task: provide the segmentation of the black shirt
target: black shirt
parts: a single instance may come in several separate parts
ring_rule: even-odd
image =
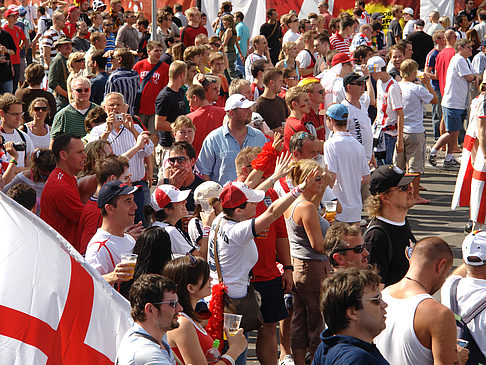
[[[396,43],[394,38],[398,36],[401,40],[402,36],[402,29],[399,22],[397,20],[393,19],[389,24],[387,35],[387,46],[390,47]]]
[[[471,13],[468,14],[465,9],[459,12],[458,15],[466,15],[467,18],[469,22],[470,22],[476,19],[477,11],[478,10],[477,8],[473,8],[471,12]]]
[[[147,44],[150,39],[151,35],[149,32],[145,32],[144,34],[143,32],[141,39],[140,39],[137,52],[140,53],[142,53],[142,56],[140,56],[140,59],[143,59],[148,58],[147,49]]]
[[[282,36],[283,37],[279,21],[273,24],[266,22],[260,26],[260,35],[263,35],[267,39],[269,51],[271,55],[272,61],[275,64],[278,60],[278,54],[281,49]],[[274,55],[276,55],[277,59],[274,61]]]
[[[172,63],[173,59],[173,58],[170,54],[166,53],[163,53],[160,60],[163,62],[164,62],[169,65]]]
[[[375,217],[368,226],[378,225],[384,229],[372,229],[364,235],[364,240],[366,247],[370,254],[369,259],[369,263],[377,266],[380,275],[385,286],[391,285],[401,280],[405,275],[409,267],[409,262],[406,253],[406,248],[410,246],[410,242],[417,242],[410,228],[407,218],[404,225],[399,226],[387,223]]]
[[[90,101],[98,105],[102,105],[103,99],[104,101],[105,87],[109,76],[107,72],[102,72],[94,77],[90,80],[91,84],[91,90]]]
[[[406,39],[412,43],[412,47],[413,51],[412,58],[414,60],[418,63],[420,70],[424,69],[427,55],[434,47],[434,43],[432,37],[426,33],[422,31],[417,31],[409,34]]]
[[[184,93],[181,88],[177,92],[173,90],[166,86],[160,92],[156,99],[155,104],[155,111],[156,115],[166,117],[167,121],[171,123],[175,121],[178,116],[186,114],[184,97]],[[170,131],[162,131],[159,133],[160,141],[160,145],[164,147],[169,147],[173,144],[173,139],[172,135]]]
[[[10,60],[10,55],[7,53],[4,54],[6,62],[0,63],[0,81],[8,81],[13,79],[12,66]],[[16,51],[17,48],[11,35],[6,31],[0,28],[0,44],[4,46],[10,50]]]

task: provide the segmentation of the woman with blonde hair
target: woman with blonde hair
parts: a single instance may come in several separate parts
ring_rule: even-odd
[[[237,78],[238,76],[235,66],[236,58],[237,57],[236,52],[235,45],[238,51],[243,63],[244,61],[244,57],[237,41],[237,35],[234,18],[231,14],[227,14],[222,17],[222,23],[225,29],[225,31],[221,38],[222,42],[220,49],[220,51],[224,51],[229,63],[229,73],[231,78]]]
[[[67,86],[68,96],[69,102],[73,102],[71,86],[71,81],[79,75],[82,75],[82,70],[86,69],[85,56],[85,52],[74,52],[69,55],[67,62],[67,67],[70,72],[67,79]]]
[[[312,357],[320,342],[320,334],[323,329],[323,322],[319,307],[320,285],[328,275],[331,269],[328,259],[324,252],[324,240],[329,224],[318,212],[318,208],[325,190],[331,180],[326,170],[320,167],[316,160],[304,159],[291,164],[292,170],[288,173],[293,185],[297,186],[307,179],[314,171],[319,170],[319,175],[314,179],[315,183],[307,188],[290,206],[284,214],[287,227],[292,263],[294,268],[293,275],[294,285],[292,290],[293,300],[293,316],[291,322],[291,347],[296,365],[303,365],[307,347]]]
[[[285,68],[295,69],[297,74],[297,78],[300,79],[298,70],[300,66],[300,62],[295,59],[298,54],[298,50],[297,45],[294,41],[289,41],[284,44],[279,57],[280,61],[276,65],[276,67],[283,70]]]
[[[443,16],[439,18],[439,23],[444,29],[445,30],[451,26],[451,22],[450,18],[446,16]]]

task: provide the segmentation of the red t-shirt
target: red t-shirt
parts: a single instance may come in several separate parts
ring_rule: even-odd
[[[184,27],[181,33],[181,40],[183,44],[187,47],[192,46],[194,46],[195,42],[195,37],[199,34],[204,33],[202,34],[208,35],[208,31],[207,30],[204,26],[200,26],[196,28],[193,27],[189,25],[185,26],[187,27]]]
[[[193,121],[196,128],[195,139],[194,137],[193,145],[196,151],[196,155],[198,155],[202,147],[202,144],[206,136],[212,131],[222,126],[224,117],[226,113],[222,107],[216,106],[208,105],[199,108],[192,112],[186,115]]]
[[[308,132],[309,132],[306,127],[302,122],[302,121],[294,117],[291,116],[287,118],[284,130],[284,147],[288,152],[289,150],[289,146],[290,138],[296,133],[301,131]]]
[[[439,80],[439,85],[441,94],[443,95],[446,81],[447,70],[451,59],[455,54],[455,48],[445,48],[439,52],[436,58],[436,62],[435,67],[437,76]]]
[[[22,39],[25,42],[26,39],[24,31],[19,27],[14,25],[14,28],[9,28],[7,24],[6,24],[1,28],[4,30],[8,32],[12,37],[16,46],[16,51],[15,55],[11,55],[10,57],[12,64],[20,64],[20,48],[19,46]]]
[[[269,226],[268,232],[260,233],[260,237],[256,237],[254,240],[256,244],[258,252],[258,260],[252,270],[253,274],[253,278],[252,281],[269,281],[281,276],[276,264],[276,242],[278,238],[284,238],[288,237],[285,222],[283,216],[281,216]],[[269,189],[265,195],[264,200],[258,203],[256,210],[256,216],[261,215],[273,202],[279,198],[275,190]]]
[[[329,38],[330,42],[331,50],[335,50],[339,52],[345,53],[350,56],[351,55],[349,50],[350,44],[350,40],[348,39],[343,38],[339,33],[335,33]]]
[[[65,35],[72,39],[75,36],[76,32],[76,26],[68,21],[66,21],[65,26],[62,31],[66,34]]]
[[[323,115],[317,115],[311,107],[310,112],[310,113],[304,115],[302,119],[302,123],[312,122],[316,130],[317,136],[317,138],[323,141],[325,141],[326,133],[325,123],[325,119]]]
[[[83,209],[80,217],[78,228],[79,248],[79,252],[83,255],[86,251],[87,245],[91,239],[95,234],[97,230],[102,224],[102,220],[101,209],[97,205],[97,199],[92,197],[91,197],[86,204]]]
[[[155,100],[160,92],[168,83],[169,78],[168,77],[169,65],[163,62],[162,62],[149,81],[146,85],[142,93],[142,96],[140,100],[139,113],[151,115],[155,114]],[[133,68],[140,76],[140,83],[151,70],[154,65],[149,63],[148,59],[143,59],[135,64]]]
[[[44,187],[41,197],[41,210],[40,217],[60,234],[68,241],[79,251],[79,247],[77,238],[77,230],[79,221],[84,205],[82,204],[77,186],[77,182],[76,178],[68,175],[65,171],[60,168],[56,167],[51,173]]]

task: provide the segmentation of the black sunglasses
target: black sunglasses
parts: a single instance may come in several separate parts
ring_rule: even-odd
[[[350,248],[347,248],[337,249],[333,251],[333,253],[349,251],[352,251],[356,253],[361,253],[364,251],[365,245],[363,244]]]
[[[174,157],[168,158],[169,163],[171,164],[175,164],[176,162],[180,164],[181,164],[188,160],[188,157],[182,156],[178,156],[180,157]]]
[[[407,185],[403,185],[398,187],[397,186],[395,190],[399,190],[403,192],[407,191],[409,187],[410,184],[405,184]]]
[[[34,107],[33,110],[36,111],[47,111],[48,107]]]

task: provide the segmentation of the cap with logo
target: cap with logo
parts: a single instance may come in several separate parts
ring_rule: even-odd
[[[369,58],[367,62],[367,66],[370,72],[381,72],[383,67],[386,67],[386,64],[382,57],[378,56],[374,56],[370,58]]]
[[[239,108],[249,108],[256,104],[255,102],[249,100],[244,96],[241,94],[232,94],[226,101],[225,107],[225,111],[228,111]]]
[[[98,11],[100,9],[104,7],[104,8],[108,7],[100,0],[94,0],[92,4],[93,9],[94,11]]]
[[[474,231],[467,235],[463,242],[462,249],[463,259],[466,264],[472,266],[482,266],[486,260],[486,231]]]
[[[263,190],[255,190],[248,187],[242,182],[236,182],[236,181],[228,184],[224,187],[219,197],[223,208],[235,208],[247,202],[253,203],[257,203],[263,200],[265,193]]]
[[[419,174],[407,174],[397,167],[393,165],[383,165],[375,169],[371,175],[370,186],[370,191],[372,195],[374,195],[388,191],[391,187],[397,187],[406,185],[412,182]]]
[[[150,205],[156,212],[161,210],[170,203],[174,203],[181,202],[187,199],[191,191],[192,190],[186,190],[182,191],[172,185],[166,184],[157,186],[151,196]]]
[[[120,181],[116,180],[112,180],[104,184],[100,190],[98,195],[97,202],[98,207],[101,208],[107,204],[114,198],[118,196],[132,194],[138,190],[140,186],[132,186]]]
[[[3,14],[4,18],[6,18],[12,15],[19,15],[19,11],[17,6],[12,4],[7,9]]]

